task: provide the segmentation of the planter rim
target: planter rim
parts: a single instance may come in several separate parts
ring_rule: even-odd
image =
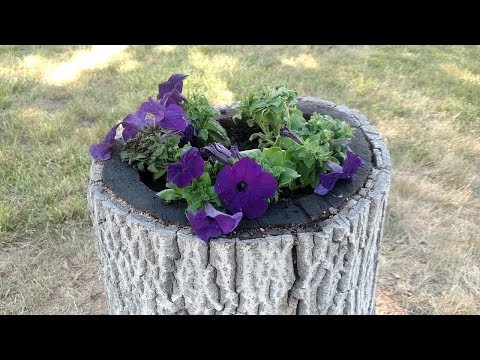
[[[337,184],[329,197],[321,197],[313,193],[305,196],[286,206],[272,203],[269,208],[271,214],[278,214],[268,217],[268,213],[256,220],[243,221],[237,229],[226,238],[211,239],[214,241],[230,241],[236,239],[256,239],[266,236],[290,234],[317,231],[332,222],[341,221],[342,216],[354,213],[356,207],[363,206],[368,197],[379,196],[387,191],[389,187],[391,162],[388,150],[377,130],[369,123],[367,118],[357,110],[312,97],[299,97],[298,106],[307,116],[315,111],[347,122],[356,128],[356,137],[362,137],[367,149],[361,149],[361,142],[352,142],[352,150],[365,158],[365,164],[354,177],[354,181]],[[103,199],[118,212],[142,222],[144,226],[161,229],[167,228],[176,231],[180,228],[189,233],[193,233],[182,208],[169,206],[159,208],[158,204],[164,202],[156,196],[156,192],[147,188],[141,181],[137,171],[126,163],[122,163],[133,170],[138,176],[138,182],[151,192],[143,201],[146,205],[142,206],[125,201],[119,193],[112,191],[112,183],[109,179],[108,169],[103,162],[93,160],[91,168],[90,179],[90,187],[102,194]],[[223,105],[216,107],[220,112],[220,118],[230,118],[233,114],[230,105]],[[342,192],[349,194],[343,197]],[[133,185],[127,184],[126,189]],[[360,148],[353,147],[358,144]],[[247,224],[242,227],[242,223]]]

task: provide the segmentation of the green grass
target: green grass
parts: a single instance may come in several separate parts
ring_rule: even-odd
[[[102,58],[105,48],[84,46],[0,46],[0,313],[81,313],[97,311],[90,305],[102,287],[86,203],[89,162],[88,145],[99,141],[110,127],[134,109],[150,95],[155,95],[158,82],[175,72],[190,74],[185,85],[186,94],[199,89],[215,104],[234,101],[254,89],[284,80],[302,94],[315,96],[354,107],[365,113],[383,135],[391,151],[394,171],[381,259],[379,286],[392,293],[396,301],[410,313],[446,314],[480,313],[480,226],[477,220],[480,209],[480,145],[478,141],[480,134],[480,46],[129,46]]]

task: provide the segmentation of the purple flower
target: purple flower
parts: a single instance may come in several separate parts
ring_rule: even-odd
[[[343,167],[337,164],[332,162],[327,162],[331,172],[327,174],[320,174],[320,183],[314,190],[314,192],[320,195],[325,195],[331,190],[332,190],[337,180],[342,179],[352,180],[353,176],[361,166],[365,163],[363,159],[359,156],[350,151],[347,151],[345,160],[343,164]]]
[[[145,102],[142,104],[137,112],[140,115],[147,113],[154,115],[158,126],[164,129],[169,130],[174,130],[182,132],[186,130],[187,124],[186,120],[184,118],[185,113],[182,107],[176,104],[172,104],[165,106],[157,102],[151,97],[149,97],[148,102]]]
[[[233,146],[232,144],[230,151],[231,149],[231,154],[233,158],[238,159],[238,160],[244,157],[239,151],[238,146],[234,144]]]
[[[197,138],[195,127],[191,124],[192,123],[188,124],[184,131],[179,143],[179,147],[183,147],[186,143],[190,143],[192,146],[196,146]]]
[[[183,80],[189,75],[177,74],[173,74],[167,81],[159,84],[159,92],[157,96],[157,100],[161,100],[161,103],[167,106],[171,104],[175,104],[177,105],[181,102],[187,100],[181,93],[183,89]]]
[[[202,148],[202,153],[224,164],[229,164],[229,160],[232,156],[232,152],[220,143],[212,143]]]
[[[303,145],[303,141],[302,140],[297,134],[293,132],[287,127],[283,127],[280,132],[280,135],[284,137],[288,137],[292,139],[295,142],[300,145]]]
[[[209,238],[218,236],[223,234],[227,234],[234,230],[238,225],[243,216],[242,212],[238,212],[233,215],[229,215],[216,210],[210,203],[206,203],[205,209],[200,209],[197,213],[189,212],[187,216],[196,235],[202,240],[208,243]]]
[[[278,185],[276,179],[268,172],[263,171],[262,167],[249,157],[244,157],[233,165],[225,165],[216,177],[215,189],[225,207],[231,212],[243,212],[244,217],[248,219],[254,219],[259,217],[264,214],[268,207],[268,203],[267,199],[275,195]]]
[[[112,127],[105,137],[100,143],[92,145],[89,150],[92,157],[96,160],[107,160],[111,158],[111,149],[115,141],[115,137],[117,128],[119,127],[120,123]]]
[[[179,162],[170,164],[166,164],[167,170],[168,171],[167,178],[167,182],[173,182],[179,188],[183,188],[190,184],[193,180],[199,177],[203,174],[204,170],[204,161],[200,155],[198,155],[198,149],[192,146],[187,152],[182,155]]]
[[[184,132],[188,124],[184,118],[184,109],[180,106],[175,104],[171,104],[166,107],[165,112],[165,116],[163,120],[158,123],[162,128],[171,130],[175,130],[179,131]]]
[[[121,123],[124,129],[122,134],[125,141],[129,140],[136,137],[137,133],[143,129],[148,124],[154,124],[155,119],[151,118],[146,118],[146,113],[142,111],[138,111],[134,114],[128,114],[125,118]]]

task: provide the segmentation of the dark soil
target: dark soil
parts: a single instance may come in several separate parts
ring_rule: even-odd
[[[227,134],[231,141],[231,145],[237,145],[240,151],[258,148],[258,142],[257,138],[252,141],[249,140],[250,136],[254,133],[262,132],[260,128],[256,123],[253,127],[249,127],[246,121],[244,119],[240,120],[236,120],[236,126],[232,126],[229,124],[224,124]]]
[[[143,183],[150,189],[156,192],[159,192],[165,189],[166,180],[164,176],[160,178],[155,181],[153,181],[153,175],[151,172],[138,170],[138,173],[142,182]]]

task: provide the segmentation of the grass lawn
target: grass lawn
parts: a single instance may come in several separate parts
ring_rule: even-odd
[[[393,179],[381,257],[379,285],[409,314],[480,314],[480,174],[480,46],[132,46],[124,47],[80,46],[0,46],[0,314],[49,313],[105,313],[103,287],[86,201],[86,191],[90,161],[88,146],[99,141],[112,125],[134,110],[150,95],[156,95],[157,85],[175,71],[190,75],[185,84],[185,93],[200,89],[214,105],[237,100],[251,90],[283,80],[304,95],[311,95],[360,109],[379,130],[390,148],[393,162]]]

